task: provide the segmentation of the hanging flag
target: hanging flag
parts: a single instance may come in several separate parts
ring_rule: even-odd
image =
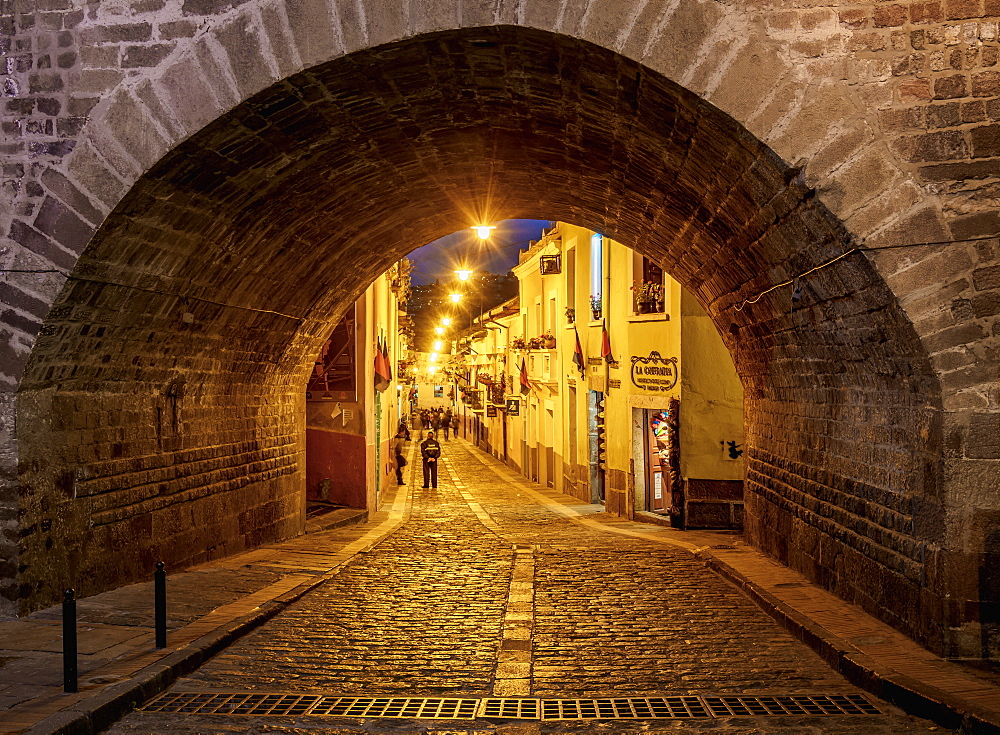
[[[374,358],[374,386],[377,391],[383,392],[389,387],[389,377],[386,358],[382,350],[381,340],[379,338],[376,343]]]
[[[604,360],[609,363],[614,362],[611,349],[609,335],[606,328],[606,325],[602,325],[602,340],[601,355]]]
[[[521,393],[526,395],[530,390],[530,383],[528,378],[528,374],[526,366],[526,359],[522,357],[522,363],[520,373],[520,385]]]
[[[573,356],[573,360],[581,374],[585,374],[585,360],[578,332],[574,326],[575,338],[575,348]]]
[[[387,337],[383,341],[383,354],[387,377],[387,379],[390,383],[393,379],[392,360],[389,353]]]

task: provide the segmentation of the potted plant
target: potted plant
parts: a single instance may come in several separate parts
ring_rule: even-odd
[[[660,305],[663,299],[663,288],[662,284],[654,282],[643,282],[635,281],[631,287],[634,294],[635,304],[635,311],[640,314],[657,313],[661,310]]]
[[[529,350],[536,350],[542,348],[542,343],[541,338],[537,337],[533,337],[528,340],[527,346]]]
[[[664,288],[662,283],[649,283],[650,288],[649,292],[653,302],[655,311],[660,312],[664,311]]]
[[[572,324],[575,323],[575,309],[571,307],[566,307],[565,312],[568,323]]]
[[[554,349],[556,346],[556,339],[554,335],[550,332],[545,332],[538,338],[541,342],[544,349]]]
[[[590,296],[590,306],[592,313],[592,317],[594,321],[601,319],[602,315],[602,309],[603,301],[602,296],[599,294]]]
[[[515,350],[526,350],[526,343],[523,337],[514,337],[510,343],[510,347]]]

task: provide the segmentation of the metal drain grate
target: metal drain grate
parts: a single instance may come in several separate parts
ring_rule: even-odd
[[[879,715],[881,711],[862,695],[686,696],[573,699],[501,698],[350,697],[311,694],[265,693],[219,693],[179,692],[164,695],[142,708],[145,712],[261,716],[295,716],[299,715],[362,718],[435,719],[470,720],[481,718],[536,720],[654,719],[684,719],[752,716]]]
[[[539,703],[538,699],[516,698],[489,698],[482,700],[479,711],[479,717],[490,718],[529,719],[539,719]]]
[[[706,718],[712,716],[697,696],[679,696],[677,697],[610,698],[565,700],[551,699],[541,700],[542,720],[620,719]]]
[[[318,695],[221,693],[217,694],[181,692],[164,696],[152,702],[143,709],[147,711],[170,713],[215,714],[270,715],[304,714],[325,697]]]
[[[849,715],[882,714],[880,710],[860,695],[796,695],[792,696],[735,696],[701,697],[714,717],[739,716],[814,715]]]
[[[475,719],[480,701],[476,699],[442,698],[409,698],[395,697],[373,698],[347,697],[327,697],[324,702],[314,707],[310,714],[317,715],[352,717],[401,718],[430,719]]]
[[[423,719],[475,719],[481,700],[452,698],[360,697],[345,697],[314,695],[272,694],[214,694],[182,692],[160,697],[142,709],[148,712],[206,714],[221,714],[282,716],[297,715]]]

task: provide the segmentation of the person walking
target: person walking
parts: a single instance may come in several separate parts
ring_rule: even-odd
[[[408,439],[407,433],[405,430],[405,426],[401,425],[394,439],[395,467],[398,485],[404,485],[403,474],[403,468],[407,463],[404,456],[405,444]]]
[[[438,461],[441,455],[441,446],[435,437],[435,431],[429,431],[420,446],[423,463],[423,488],[433,487],[437,489],[438,473]]]
[[[453,431],[453,435],[456,439],[458,436],[458,432],[460,423],[457,415],[453,415],[451,418],[451,426]]]

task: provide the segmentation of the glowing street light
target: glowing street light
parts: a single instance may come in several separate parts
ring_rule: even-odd
[[[468,281],[473,272],[472,270],[460,269],[453,272],[458,276],[459,280],[464,281]]]
[[[471,230],[472,228],[481,240],[487,240],[491,235],[491,231],[496,228],[496,226],[482,225],[472,226]]]
[[[437,371],[437,367],[433,365],[432,365],[428,367],[428,373],[433,375]]]
[[[441,341],[435,341],[434,344],[434,348],[435,352],[439,352],[442,348],[443,346],[443,342]]]
[[[435,327],[434,332],[438,335],[443,335],[445,331],[443,327]]]
[[[451,319],[446,317],[442,319],[442,323],[445,327],[450,325],[452,320]]]
[[[452,302],[456,304],[460,302],[462,297],[461,294],[457,293],[452,293],[449,297]]]
[[[430,354],[429,359],[430,362],[436,362],[439,355],[435,352]]]

